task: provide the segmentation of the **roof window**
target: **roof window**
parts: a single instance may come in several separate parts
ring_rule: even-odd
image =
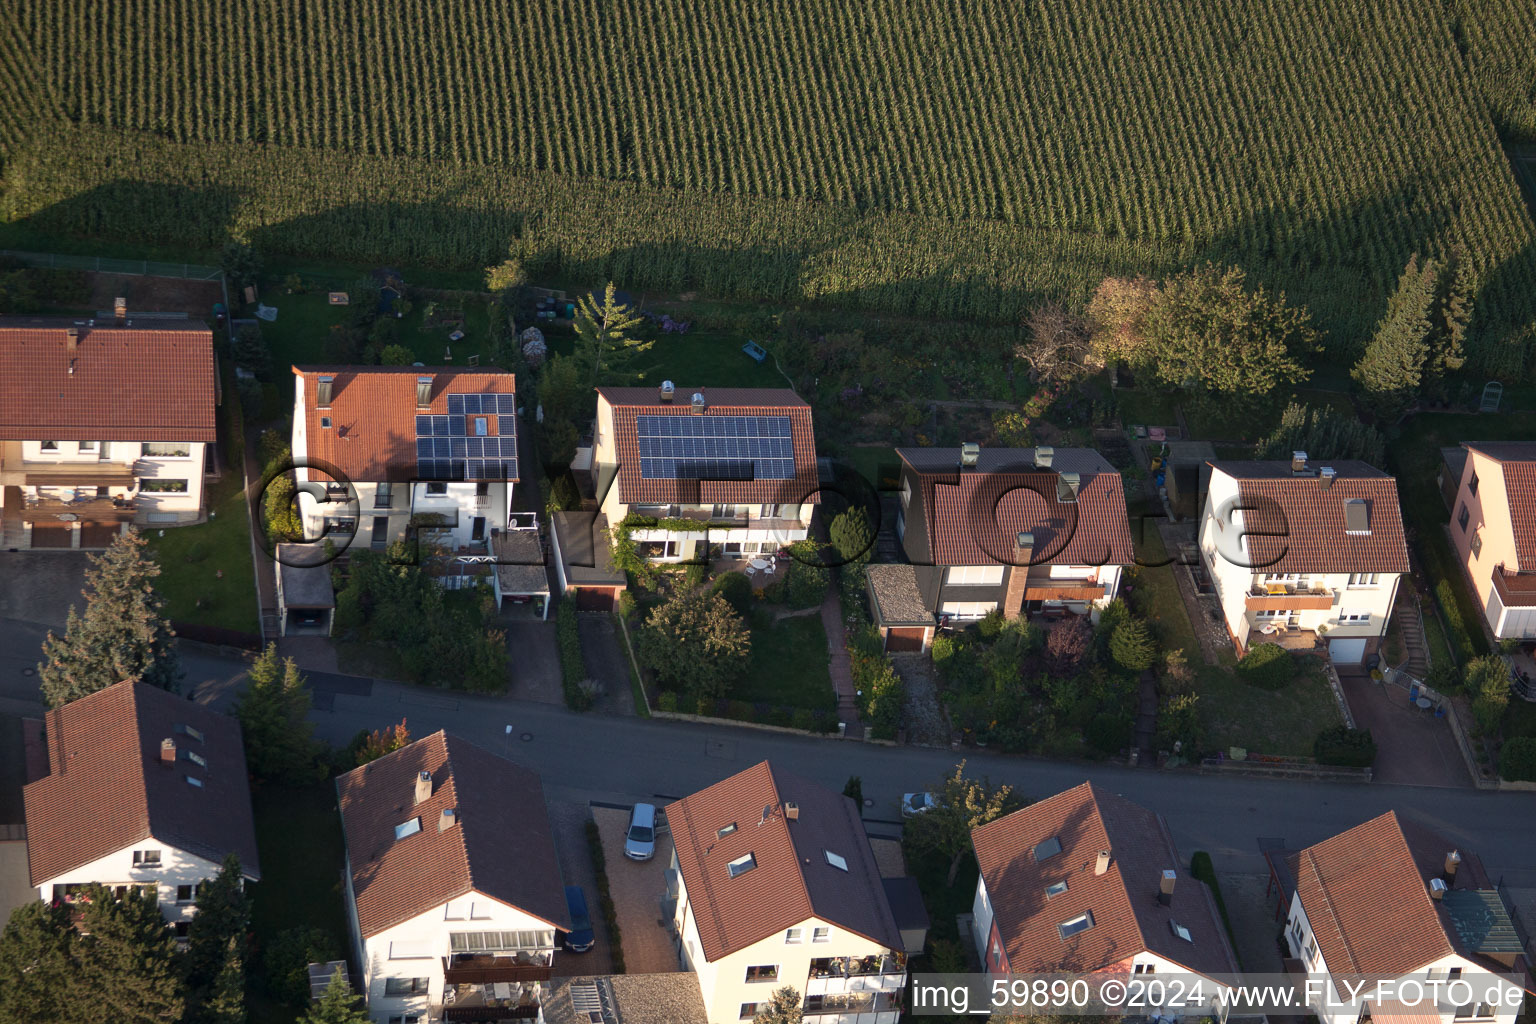
[[[1058,925],[1058,930],[1062,940],[1070,937],[1093,927],[1094,921],[1091,911],[1085,912]]]
[[[188,725],[182,724],[178,724],[174,727],[176,732],[187,736],[199,742],[205,742],[205,735],[199,730]]]
[[[727,836],[734,833],[738,830],[738,826],[736,822],[732,822],[717,830],[717,839],[722,839]]]
[[[1170,920],[1169,924],[1170,930],[1176,937],[1186,942],[1193,942],[1192,935],[1189,929],[1176,921]]]
[[[1034,859],[1039,862],[1061,853],[1062,847],[1059,837],[1052,836],[1036,845],[1033,851]]]
[[[824,850],[824,854],[827,862],[832,866],[837,869],[845,872],[849,871],[847,860],[842,856],[829,850]]]
[[[751,870],[757,866],[754,853],[750,852],[731,861],[727,865],[729,877],[734,878]]]
[[[1048,898],[1065,894],[1068,890],[1068,883],[1064,879],[1047,885],[1045,889],[1045,893]]]
[[[421,831],[421,822],[419,816],[395,827],[395,836],[396,840],[400,840]]]
[[[206,769],[208,764],[206,758],[192,750],[185,748],[181,748],[178,753],[181,759],[188,761],[198,766]]]
[[[184,777],[187,783],[192,786],[198,788],[203,788],[203,781],[189,775]]]
[[[320,426],[324,429],[330,429],[332,426],[332,422],[331,418],[327,416],[323,416],[320,420]]]

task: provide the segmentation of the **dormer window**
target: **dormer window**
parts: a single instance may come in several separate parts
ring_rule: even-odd
[[[395,837],[397,841],[417,833],[421,831],[421,821],[419,817],[415,817],[404,823],[395,826]]]
[[[735,878],[753,869],[757,866],[754,853],[750,852],[727,863],[729,877]]]

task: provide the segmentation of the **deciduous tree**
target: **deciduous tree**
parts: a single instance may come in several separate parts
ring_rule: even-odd
[[[400,723],[369,732],[364,732],[359,735],[360,742],[356,742],[355,765],[361,766],[402,748],[411,742],[406,720],[404,717]]]
[[[1093,349],[1091,324],[1087,317],[1057,301],[1049,301],[1035,307],[1026,318],[1028,340],[1015,349],[1015,357],[1028,365],[1035,380],[1039,382],[1071,382],[1085,377],[1103,367],[1103,360]]]
[[[654,609],[639,635],[639,655],[656,673],[659,679],[697,698],[722,698],[744,669],[751,650],[750,633],[742,620],[721,596],[699,592],[685,592]]]
[[[1144,321],[1158,294],[1157,283],[1144,275],[1133,278],[1106,278],[1100,283],[1088,305],[1087,312],[1091,344],[1098,358],[1135,362],[1139,361],[1140,351],[1146,340]]]
[[[931,789],[936,803],[931,809],[910,819],[907,824],[904,842],[917,852],[929,852],[949,858],[947,884],[952,886],[964,855],[971,849],[971,831],[1022,806],[1023,802],[1008,785],[993,787],[989,780],[968,778],[964,775],[965,764],[963,760]]]
[[[120,681],[134,679],[175,692],[181,675],[178,656],[171,642],[175,634],[161,613],[162,601],[152,582],[161,572],[159,565],[144,553],[146,541],[131,527],[101,554],[88,556],[92,565],[86,572],[86,611],[82,618],[71,608],[63,638],[50,631],[43,646],[44,660],[38,667],[42,690],[49,705],[54,708]]]
[[[627,305],[618,301],[615,284],[609,281],[600,301],[591,294],[583,294],[578,301],[574,328],[578,336],[581,355],[589,371],[589,382],[595,385],[609,379],[630,380],[638,375],[627,369],[635,356],[650,349],[654,343],[633,338],[626,333],[642,322],[642,318]]]

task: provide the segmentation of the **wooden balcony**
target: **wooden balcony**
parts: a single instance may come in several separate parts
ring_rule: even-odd
[[[27,498],[19,515],[23,521],[37,523],[78,522],[95,523],[111,523],[132,522],[137,510],[135,500],[106,497],[93,497],[72,501],[44,498]]]
[[[513,957],[477,956],[459,956],[442,958],[445,983],[450,984],[465,984],[478,985],[502,982],[527,982],[548,981],[551,977],[551,967],[546,963],[519,963]]]
[[[1025,601],[1082,601],[1089,602],[1099,600],[1105,596],[1106,588],[1103,584],[1084,582],[1076,582],[1061,580],[1027,581],[1024,597]]]
[[[1325,610],[1332,607],[1334,600],[1333,592],[1325,589],[1299,590],[1292,588],[1267,588],[1253,587],[1245,598],[1245,607],[1249,610]]]
[[[1492,579],[1496,591],[1502,604],[1506,607],[1529,607],[1536,606],[1536,573],[1510,573],[1501,565],[1494,568]]]
[[[75,464],[64,463],[45,465],[30,465],[25,468],[23,481],[26,486],[61,487],[76,486],[100,486],[133,488],[136,474],[132,465],[120,463],[83,462]]]

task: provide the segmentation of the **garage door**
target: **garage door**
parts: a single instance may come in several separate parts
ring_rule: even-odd
[[[891,627],[887,630],[886,639],[886,650],[892,653],[915,652],[921,652],[923,648],[923,638],[925,630],[923,627]]]
[[[1364,659],[1367,641],[1363,638],[1357,639],[1333,639],[1329,641],[1329,654],[1332,661],[1337,664],[1360,665]]]
[[[67,524],[49,524],[35,523],[32,528],[31,543],[32,548],[68,548],[72,546],[72,527]]]
[[[119,535],[121,529],[115,524],[82,524],[81,531],[81,547],[88,548],[102,548],[110,546],[115,538]]]
[[[577,589],[576,596],[577,608],[581,611],[592,611],[607,612],[612,611],[615,591],[609,588],[597,588],[586,587]]]

